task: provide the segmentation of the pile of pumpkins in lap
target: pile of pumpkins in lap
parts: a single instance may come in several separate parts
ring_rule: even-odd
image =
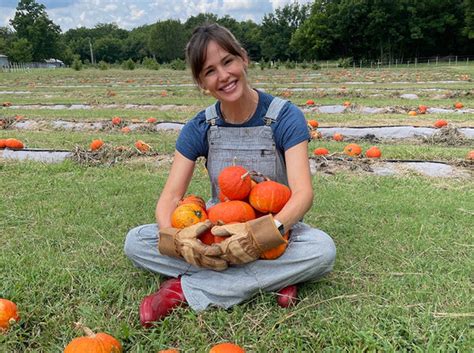
[[[276,214],[284,207],[291,195],[291,191],[288,186],[269,179],[256,172],[249,172],[244,167],[236,165],[223,168],[218,177],[219,197],[220,202],[206,210],[206,204],[202,197],[195,195],[188,195],[179,201],[177,207],[171,215],[171,223],[173,227],[181,229],[209,219],[214,224],[228,224],[249,221],[268,214]],[[271,260],[280,257],[286,249],[289,233],[287,232],[284,236],[286,243],[266,251],[261,255],[261,259]],[[222,242],[227,237],[214,236],[209,229],[198,238],[207,245]],[[256,180],[261,180],[258,184]]]

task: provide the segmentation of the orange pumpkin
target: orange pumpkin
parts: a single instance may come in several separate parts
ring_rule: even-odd
[[[285,251],[288,245],[289,234],[288,230],[283,236],[285,243],[278,246],[274,248],[268,250],[262,253],[260,257],[262,259],[268,260],[272,260],[277,258],[281,256]]]
[[[221,192],[230,200],[243,200],[248,196],[251,189],[251,178],[248,171],[241,166],[235,165],[223,168],[218,177],[218,185]]]
[[[134,145],[140,152],[144,153],[150,150],[151,146],[141,140],[137,140]]]
[[[179,350],[175,349],[164,349],[166,350],[161,350],[157,353],[179,353]]]
[[[314,155],[323,155],[321,156],[327,155],[329,154],[329,150],[325,148],[321,147],[320,148],[316,148],[313,152]]]
[[[351,103],[350,101],[345,101],[343,104],[343,106],[347,108],[348,107],[352,104]]]
[[[106,333],[94,333],[93,331],[86,327],[78,324],[84,331],[86,335],[81,337],[74,338],[65,348],[64,353],[121,353],[123,350],[120,342],[112,336]]]
[[[183,204],[192,203],[196,204],[205,210],[206,208],[206,203],[202,197],[192,194],[190,194],[183,197],[183,198],[179,200],[177,206],[179,206]]]
[[[336,141],[343,141],[344,138],[342,134],[340,133],[334,133],[333,138]]]
[[[465,106],[460,102],[456,102],[454,105],[455,108],[457,109],[461,109]]]
[[[437,128],[441,128],[448,125],[448,122],[447,121],[443,119],[440,119],[434,122],[436,123],[432,124]]]
[[[468,160],[474,160],[474,150],[470,150],[472,151],[469,151],[466,157]]]
[[[322,134],[321,132],[316,130],[312,130],[310,133],[311,138],[314,139],[318,139],[322,138]]]
[[[157,119],[153,117],[149,117],[146,121],[149,123],[156,123],[157,121]]]
[[[412,110],[408,112],[408,115],[411,116],[416,116],[417,114],[417,112],[413,110]]]
[[[425,114],[427,111],[428,107],[425,105],[419,105],[418,110],[420,114]]]
[[[227,343],[222,343],[215,345],[210,349],[209,353],[245,353],[245,350],[241,347],[237,345],[232,343],[226,342]]]
[[[23,142],[17,139],[13,138],[7,138],[5,142],[5,147],[9,148],[10,149],[19,150],[24,148],[24,146]]]
[[[306,102],[306,105],[314,105],[315,104],[314,100],[310,99],[309,98]]]
[[[90,147],[91,151],[95,151],[101,149],[104,144],[104,142],[100,139],[95,139],[91,142]]]
[[[311,128],[317,128],[319,125],[318,121],[314,120],[308,120],[308,126],[309,124]]]
[[[211,245],[217,243],[219,243],[226,239],[227,237],[213,235],[210,230],[208,230],[201,235],[199,236],[199,240],[203,243],[207,245]],[[232,223],[237,223],[235,222],[229,222]]]
[[[111,119],[113,125],[120,125],[122,121],[122,119],[120,117],[116,116],[117,117],[113,117],[112,120]]]
[[[352,143],[347,145],[346,145],[344,149],[344,153],[349,156],[354,156],[352,157],[358,156],[362,153],[362,149],[358,144]]]
[[[256,218],[255,210],[253,209],[251,205],[244,201],[238,200],[230,200],[232,201],[222,202],[217,204],[208,209],[208,216],[209,220],[213,223],[222,222],[226,224],[233,222],[245,222]]]
[[[0,139],[0,149],[2,149],[6,147],[6,139]]]
[[[127,126],[126,126],[122,128],[121,131],[121,132],[126,133],[128,133],[132,130]]]
[[[367,158],[380,158],[382,153],[381,152],[379,148],[375,146],[372,146],[367,150],[365,154]]]
[[[189,203],[178,206],[173,212],[171,216],[171,221],[172,227],[181,229],[192,225],[206,220],[208,217],[206,211],[198,205],[193,203]]]
[[[11,325],[20,320],[20,317],[18,313],[17,307],[15,303],[7,299],[0,298],[0,331],[6,331]]]
[[[267,180],[257,184],[250,193],[249,198],[250,203],[257,211],[265,213],[277,213],[281,210],[291,197],[291,191],[289,187],[283,184],[271,180]]]

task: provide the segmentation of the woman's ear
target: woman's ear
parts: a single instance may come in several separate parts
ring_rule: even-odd
[[[241,48],[242,54],[242,59],[246,67],[249,65],[249,58],[247,52],[244,48]]]

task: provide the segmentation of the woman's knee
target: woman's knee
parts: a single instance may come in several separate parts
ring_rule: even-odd
[[[140,227],[136,227],[128,231],[125,239],[124,246],[124,251],[126,256],[130,258],[132,258],[135,253],[137,248],[138,236],[138,231]]]

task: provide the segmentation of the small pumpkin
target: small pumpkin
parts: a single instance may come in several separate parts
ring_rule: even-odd
[[[20,320],[20,316],[19,316],[17,307],[15,303],[7,299],[0,298],[0,331],[6,331],[11,325]]]
[[[285,241],[286,242],[276,247],[263,252],[260,256],[261,259],[270,260],[272,260],[277,258],[281,256],[285,251],[288,245],[289,233],[289,231],[282,236]]]
[[[110,335],[106,333],[101,332],[99,333],[95,333],[90,329],[80,324],[75,325],[80,328],[85,332],[85,336],[75,338],[65,347],[64,353],[120,353],[124,351],[121,344],[117,339]]]
[[[466,157],[466,159],[470,160],[474,160],[474,150],[470,150],[472,151],[469,151]]]
[[[367,158],[380,158],[382,153],[381,154],[381,150],[378,147],[374,146],[372,146],[367,150],[365,154]]]
[[[249,197],[249,201],[252,207],[253,207],[258,211],[264,213],[277,213],[281,210],[291,197],[291,191],[289,187],[283,184],[270,180],[266,180],[259,183],[251,190]]]
[[[318,121],[317,121],[313,119],[309,120],[308,121],[308,125],[312,128],[317,128],[319,125]]]
[[[212,346],[209,352],[210,353],[245,353],[245,350],[241,347],[235,344],[227,342],[223,343],[222,343]]]
[[[362,149],[359,145],[354,143],[350,143],[344,147],[344,153],[349,156],[355,157],[360,155],[362,153]]]
[[[13,138],[9,138],[5,140],[5,147],[15,150],[19,150],[24,148],[24,146],[23,142],[17,139]]]
[[[441,128],[448,125],[448,122],[447,121],[443,119],[439,119],[438,121],[437,119],[433,125],[437,128]]]
[[[245,222],[256,218],[255,211],[250,204],[244,201],[238,200],[230,200],[232,201],[222,202],[217,204],[208,209],[208,219],[213,223],[223,222],[221,223],[227,224],[233,222]]]
[[[226,239],[227,237],[213,235],[211,231],[209,230],[200,235],[199,238],[199,240],[203,243],[207,245],[211,245],[217,243],[219,243]],[[230,223],[234,223],[236,222],[232,222]]]
[[[206,208],[206,203],[202,197],[192,194],[190,194],[185,196],[178,201],[177,206],[179,206],[183,204],[192,203],[196,204],[205,210]]]
[[[421,114],[425,114],[427,111],[428,107],[425,105],[419,105],[418,110],[419,113]]]
[[[412,110],[408,112],[408,115],[411,116],[417,116],[417,112],[413,110]]]
[[[457,109],[461,109],[465,106],[460,102],[456,102],[454,105],[455,108]]]
[[[104,143],[103,140],[99,139],[95,139],[91,142],[90,147],[91,151],[95,151],[98,150],[103,147]]]
[[[345,101],[343,104],[343,106],[347,108],[348,107],[352,104],[351,103],[350,101]]]
[[[336,141],[343,141],[344,138],[342,134],[340,133],[334,133],[333,138]]]
[[[173,211],[171,217],[171,221],[172,227],[181,229],[192,225],[207,220],[208,216],[205,210],[198,205],[193,203],[187,203],[179,206]]]
[[[6,147],[6,139],[0,139],[0,149],[2,149]]]
[[[320,139],[322,138],[322,134],[321,132],[316,130],[312,130],[310,133],[311,138],[314,139]]]
[[[132,132],[131,131],[130,127],[126,126],[122,128],[121,127],[121,132],[126,133]]]
[[[146,121],[148,122],[146,123],[156,123],[157,121],[157,119],[153,117],[149,117]]]
[[[151,146],[143,141],[141,140],[137,140],[134,145],[139,151],[143,153],[148,152],[151,148]]]
[[[319,156],[324,156],[329,154],[329,150],[327,148],[319,147],[320,148],[316,148],[313,152],[314,155]]]
[[[111,121],[113,125],[120,125],[122,121],[122,119],[120,117],[116,116],[117,117],[113,117]]]
[[[310,99],[309,99],[306,101],[306,105],[310,106],[315,104],[314,100]]]
[[[230,200],[242,200],[248,197],[251,188],[251,178],[248,171],[244,167],[237,165],[233,165],[222,169],[218,176],[218,185],[221,192]]]

